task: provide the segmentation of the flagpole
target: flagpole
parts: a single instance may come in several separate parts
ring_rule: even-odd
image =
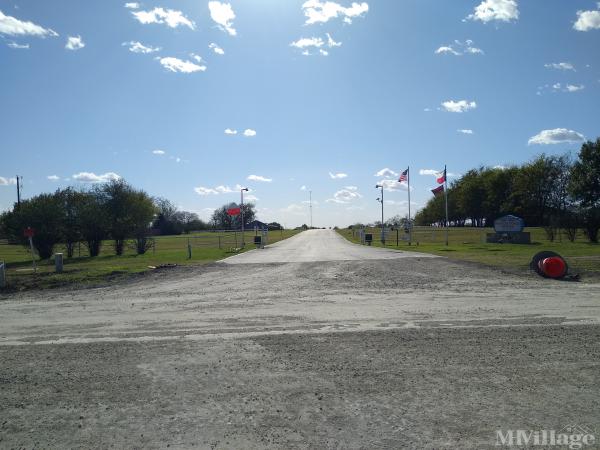
[[[410,186],[410,166],[408,166],[407,173],[408,195],[408,216],[409,238],[409,246],[411,245],[412,239],[412,233],[411,212],[411,207]]]
[[[449,244],[449,230],[448,209],[448,198],[447,177],[447,168],[445,164],[444,175],[445,190],[444,188],[445,195],[445,202],[446,222],[445,243],[446,246],[450,245]]]

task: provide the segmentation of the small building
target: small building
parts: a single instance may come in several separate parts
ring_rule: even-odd
[[[256,220],[244,225],[244,229],[247,230],[255,230],[255,229],[259,230],[264,231],[268,230],[268,226],[267,224],[257,220]]]

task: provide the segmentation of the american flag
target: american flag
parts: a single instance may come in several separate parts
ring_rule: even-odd
[[[409,169],[406,169],[405,171],[401,173],[398,181],[401,183],[403,182],[407,182],[408,178],[408,175]]]

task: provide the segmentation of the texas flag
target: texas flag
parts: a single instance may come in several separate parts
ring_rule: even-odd
[[[442,184],[446,182],[446,168],[441,172],[436,173],[437,181],[438,184]]]
[[[432,189],[431,191],[436,197],[444,193],[444,185],[441,185],[436,188]]]

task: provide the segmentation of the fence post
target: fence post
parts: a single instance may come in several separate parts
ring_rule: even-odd
[[[188,237],[187,251],[188,249],[188,259],[191,259],[192,257],[192,248],[190,243],[190,239]]]
[[[219,249],[222,249],[221,242],[221,236],[218,236],[218,245]]]
[[[6,282],[5,267],[5,263],[6,262],[2,261],[0,263],[0,288],[2,288],[6,287]]]
[[[63,271],[63,254],[61,253],[57,253],[54,255],[55,265],[55,269],[56,273],[62,273]]]

